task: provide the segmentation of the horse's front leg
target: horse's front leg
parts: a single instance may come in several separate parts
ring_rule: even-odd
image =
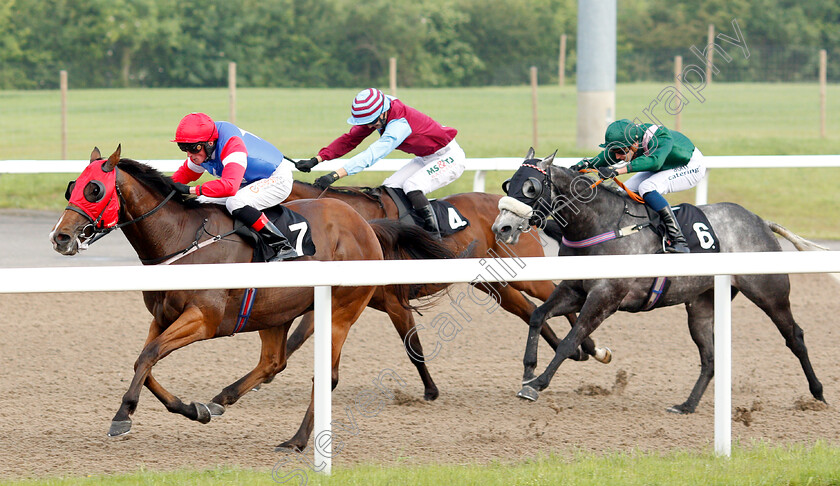
[[[145,385],[155,397],[161,401],[170,412],[184,414],[187,406],[178,398],[167,391],[153,376],[151,370],[146,378]],[[143,347],[148,345],[151,341],[160,335],[163,329],[157,320],[153,319],[150,326],[149,333]],[[118,430],[114,430],[115,435],[121,435]],[[137,362],[135,362],[135,372],[137,367]]]
[[[523,380],[523,390],[519,392],[519,397],[529,398],[529,393],[522,394],[529,388],[527,384],[535,378],[534,371],[537,364],[539,337],[546,321],[553,316],[575,312],[579,309],[582,302],[581,295],[562,281],[554,290],[545,302],[534,310],[530,317],[529,324],[529,330],[523,362],[524,367]],[[558,345],[562,344],[562,340]]]
[[[523,389],[518,396],[532,400],[536,400],[538,393],[548,387],[553,376],[563,361],[573,355],[584,340],[610,315],[617,311],[623,298],[627,291],[623,286],[606,281],[601,285],[597,285],[588,292],[575,324],[555,350],[555,355],[543,373],[538,377],[523,385]]]
[[[269,382],[279,373],[285,369],[287,362],[286,349],[287,325],[265,329],[259,331],[261,342],[261,350],[260,359],[256,367],[247,374],[232,384],[226,387],[207,404],[212,416],[221,416],[224,412],[226,406],[233,404],[250,390],[257,388],[260,384]]]
[[[135,374],[127,391],[123,397],[121,405],[113,419],[108,435],[113,437],[130,432],[131,422],[130,416],[135,412],[139,399],[141,388],[150,376],[152,367],[161,359],[173,351],[196,341],[212,338],[215,334],[216,326],[208,324],[202,312],[197,307],[189,307],[163,332],[149,341],[144,347],[135,365]],[[181,413],[193,420],[209,419],[209,410],[196,406],[187,406],[183,407],[174,407],[174,412]],[[150,390],[170,408],[166,401],[173,403],[178,399],[168,393],[153,378],[148,382],[151,386]]]

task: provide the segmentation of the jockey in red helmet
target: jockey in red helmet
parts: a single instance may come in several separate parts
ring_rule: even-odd
[[[197,180],[206,171],[218,178],[197,186],[184,186],[183,192],[197,195],[200,202],[224,204],[232,216],[256,230],[277,254],[270,261],[294,258],[299,256],[286,237],[261,211],[282,202],[290,195],[293,182],[291,164],[285,161],[282,153],[270,143],[228,122],[215,122],[205,113],[191,113],[182,118],[176,130],[174,141],[182,151],[187,153],[187,158],[182,166],[172,176],[173,181],[183,184]]]
[[[458,130],[442,125],[423,113],[402,103],[399,99],[385,95],[379,89],[369,88],[358,93],[351,104],[351,116],[347,121],[352,127],[349,132],[341,136],[319,151],[314,158],[296,161],[295,165],[300,171],[308,172],[319,162],[339,158],[353,150],[367,137],[375,131],[381,136],[365,150],[347,160],[343,166],[334,172],[318,178],[314,183],[324,189],[340,178],[358,173],[398,149],[416,157],[382,183],[387,187],[402,188],[414,208],[424,218],[424,226],[428,231],[440,235],[439,226],[434,212],[425,195],[447,185],[457,179],[465,170],[465,153],[454,139]]]

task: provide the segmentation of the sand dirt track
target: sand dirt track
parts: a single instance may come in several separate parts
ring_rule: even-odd
[[[345,447],[333,458],[336,467],[362,462],[447,463],[514,461],[550,451],[565,455],[577,448],[592,451],[664,451],[678,449],[710,451],[713,445],[714,381],[693,416],[678,416],[665,412],[666,407],[684,401],[699,372],[699,357],[687,330],[684,308],[678,306],[643,314],[616,314],[593,334],[597,342],[610,345],[615,354],[612,364],[566,362],[536,404],[517,400],[526,332],[524,323],[500,310],[488,315],[481,306],[466,304],[471,322],[458,318],[464,329],[450,342],[441,343],[440,352],[428,365],[442,393],[435,403],[422,401],[422,386],[385,314],[368,309],[351,331],[342,355],[340,383],[333,396],[333,420],[350,426],[346,409],[354,412],[356,428],[351,431],[335,428],[335,441]],[[311,342],[290,359],[288,368],[270,384],[248,395],[206,426],[171,414],[145,389],[129,436],[108,439],[106,431],[133,374],[133,364],[145,339],[150,318],[139,292],[73,294],[0,294],[0,480],[20,477],[65,476],[185,468],[211,468],[221,464],[269,470],[279,461],[288,461],[287,470],[306,466],[296,457],[272,452],[275,445],[295,433],[308,403],[312,370]],[[835,365],[840,336],[837,326],[839,283],[829,275],[792,275],[793,314],[803,328],[814,368],[823,385],[830,407],[814,407],[801,368],[768,318],[741,295],[733,302],[733,407],[742,409],[732,427],[733,439],[745,443],[762,439],[775,443],[810,443],[822,439],[840,445],[840,369]],[[155,366],[155,375],[165,387],[185,401],[207,401],[255,365],[260,347],[256,333],[197,343],[174,353]],[[46,238],[59,213],[0,210],[0,267],[140,265],[121,233],[109,236],[83,254],[69,259],[53,252]],[[376,390],[373,382],[384,369],[392,369],[406,381],[404,387],[386,378],[383,383],[395,394],[375,416],[361,416],[353,402]],[[419,334],[429,355],[435,347],[436,337],[428,332],[434,315],[452,309],[444,300],[417,320],[427,328]],[[549,347],[540,345],[540,367],[548,363]],[[553,319],[555,330],[566,330],[566,321]],[[839,251],[840,242],[824,242]]]
[[[383,369],[392,369],[407,382],[403,387],[388,378],[384,382],[396,395],[376,414],[367,418],[354,411],[356,429],[334,431],[343,448],[333,461],[336,467],[362,462],[455,463],[517,460],[550,450],[564,455],[577,448],[593,451],[624,451],[710,450],[713,443],[713,382],[693,416],[666,414],[665,407],[684,401],[699,371],[699,358],[687,330],[682,306],[641,314],[616,314],[593,334],[598,343],[611,345],[616,357],[611,364],[565,362],[551,386],[535,404],[517,400],[526,325],[500,310],[488,315],[481,306],[466,305],[472,322],[461,321],[463,329],[428,365],[442,393],[437,402],[423,403],[421,382],[406,357],[398,337],[384,314],[368,309],[350,332],[342,359],[340,383],[333,396],[333,420],[349,424],[346,409],[375,388],[372,382]],[[221,464],[269,470],[286,456],[271,449],[296,431],[308,401],[312,368],[311,340],[291,359],[288,367],[274,382],[246,396],[207,426],[171,414],[144,388],[131,434],[120,438],[106,438],[107,429],[132,376],[132,365],[145,338],[149,318],[138,292],[117,293],[0,295],[2,337],[0,344],[0,478],[101,474],[147,469],[208,468]],[[835,365],[840,336],[835,320],[840,311],[837,281],[827,275],[793,275],[793,313],[804,330],[812,361],[830,407],[813,407],[802,370],[769,319],[741,295],[733,303],[733,406],[744,409],[732,425],[733,439],[745,443],[761,438],[776,443],[811,443],[820,439],[840,444],[840,369]],[[156,366],[155,375],[165,387],[186,401],[206,401],[255,365],[258,354],[258,336],[248,334],[199,343],[174,353]],[[446,300],[417,320],[428,328],[433,316],[449,309]],[[434,349],[435,336],[426,331],[420,333],[428,354]],[[540,345],[540,367],[547,363],[549,347]],[[554,319],[555,328],[565,330],[566,322]]]

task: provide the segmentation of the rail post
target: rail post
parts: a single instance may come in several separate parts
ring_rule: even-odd
[[[331,474],[332,441],[331,422],[331,404],[332,382],[331,364],[332,360],[331,286],[315,286],[314,291],[315,326],[314,331],[314,428],[313,433],[314,463],[321,473]]]
[[[715,451],[716,455],[731,456],[731,347],[731,275],[715,275],[714,280],[714,374],[715,390],[714,409]]]

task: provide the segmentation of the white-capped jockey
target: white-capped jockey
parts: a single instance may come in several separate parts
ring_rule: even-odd
[[[347,121],[352,127],[349,132],[342,135],[318,152],[317,156],[296,162],[297,169],[308,173],[318,162],[339,158],[353,150],[367,137],[376,130],[381,137],[363,151],[347,160],[341,168],[316,180],[315,185],[325,188],[340,178],[358,173],[382,159],[396,149],[414,155],[413,159],[383,182],[385,186],[403,189],[415,210],[423,217],[427,231],[439,234],[439,227],[435,214],[425,195],[445,186],[457,179],[465,170],[465,154],[455,140],[457,129],[444,126],[417,110],[404,104],[397,98],[385,95],[378,89],[370,88],[358,92],[351,105],[351,115]]]
[[[293,182],[293,176],[290,163],[285,163],[282,153],[270,143],[228,122],[215,122],[205,113],[190,113],[179,122],[174,141],[182,151],[188,154],[184,163],[172,176],[173,181],[182,184],[182,193],[198,195],[199,201],[224,204],[233,217],[256,230],[277,254],[271,261],[292,258],[299,256],[282,232],[263,214],[262,210],[282,203],[290,194]],[[184,185],[199,179],[205,170],[218,178],[196,186]]]

